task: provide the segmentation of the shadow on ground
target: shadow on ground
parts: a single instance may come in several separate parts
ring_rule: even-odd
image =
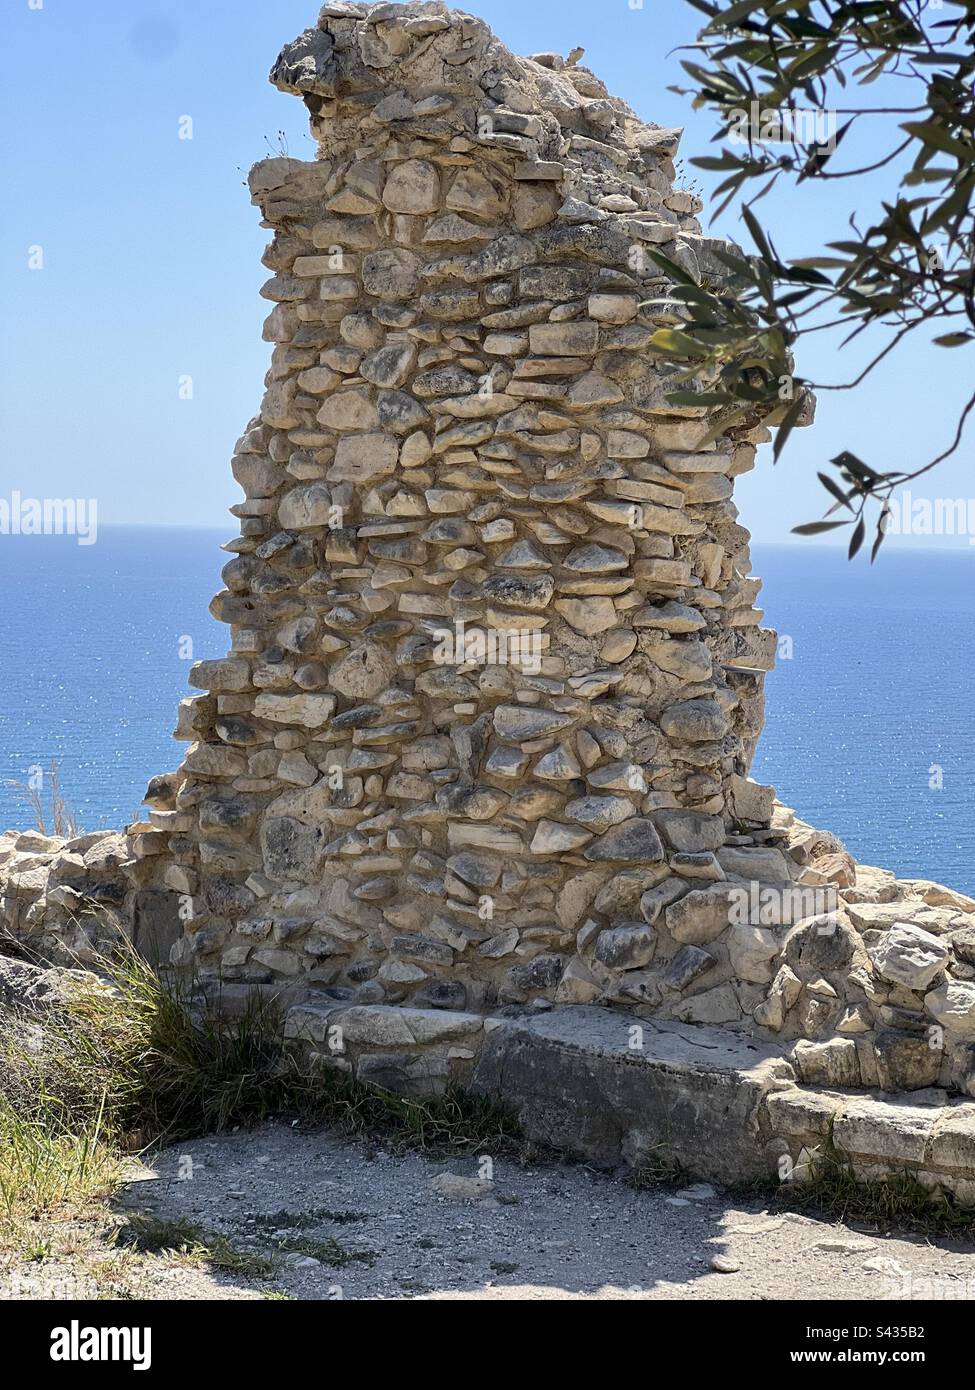
[[[971,1297],[975,1289],[975,1244],[886,1234],[829,1222],[699,1184],[668,1190],[636,1190],[614,1177],[575,1164],[522,1166],[513,1159],[466,1157],[434,1161],[416,1153],[396,1154],[328,1132],[269,1125],[253,1131],[201,1139],[162,1151],[124,1190],[115,1205],[120,1213],[137,1214],[151,1232],[198,1231],[202,1242],[195,1259],[221,1290],[184,1297],[291,1297],[303,1299],[805,1299]],[[162,1297],[181,1296],[174,1276]],[[242,1261],[239,1273],[220,1264],[237,1257]],[[253,1273],[263,1260],[272,1262],[273,1273]]]

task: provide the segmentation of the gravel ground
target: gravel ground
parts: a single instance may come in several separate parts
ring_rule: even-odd
[[[416,1154],[397,1155],[331,1134],[271,1125],[256,1130],[200,1140],[161,1152],[150,1166],[140,1166],[113,1205],[118,1217],[140,1212],[164,1222],[187,1221],[229,1239],[237,1251],[272,1256],[275,1272],[263,1280],[214,1269],[205,1258],[142,1254],[107,1246],[95,1260],[89,1249],[82,1263],[59,1250],[0,1272],[0,1297],[206,1299],[625,1299],[736,1300],[962,1298],[975,1296],[975,1243],[881,1234],[779,1210],[699,1184],[677,1191],[641,1191],[580,1165],[523,1167],[509,1159],[496,1159],[487,1181],[476,1157],[437,1162]]]

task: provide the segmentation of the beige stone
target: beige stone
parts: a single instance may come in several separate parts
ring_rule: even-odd
[[[394,166],[387,177],[382,196],[384,206],[394,212],[418,215],[437,211],[440,201],[440,182],[436,167],[426,160],[413,159]]]

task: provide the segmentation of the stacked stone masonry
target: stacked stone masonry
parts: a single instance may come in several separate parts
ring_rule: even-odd
[[[338,5],[279,55],[271,81],[306,102],[318,159],[269,158],[252,169],[249,188],[269,230],[266,339],[273,345],[264,399],[233,454],[240,525],[212,612],[232,630],[230,655],[195,665],[176,735],[190,744],[178,772],[153,779],[146,823],[66,843],[12,834],[0,841],[0,909],[7,930],[51,956],[91,949],[90,900],[117,910],[139,935],[173,936],[171,959],[232,994],[261,989],[326,1008],[397,1005],[483,1016],[524,1008],[601,1003],[644,1017],[718,1026],[783,1045],[805,1083],[896,1091],[939,1086],[975,1096],[975,902],[949,889],[855,864],[835,837],[804,824],[747,776],[763,717],[763,680],[775,657],[732,492],[769,430],[724,422],[707,406],[669,404],[682,371],[650,344],[684,312],[653,252],[712,285],[726,276],[718,243],[701,233],[698,198],[674,184],[678,132],[643,123],[588,70],[556,55],[515,58],[480,20],[437,5]]]
[[[696,220],[697,200],[672,186],[677,133],[643,125],[588,72],[551,59],[515,60],[478,20],[429,7],[373,9],[366,18],[327,7],[318,25],[280,55],[271,80],[304,96],[320,148],[318,160],[268,159],[253,170],[249,186],[273,235],[265,335],[275,345],[262,410],[239,443],[232,469],[248,496],[214,612],[234,628],[232,655],[198,665],[190,679],[208,693],[183,707],[180,732],[192,739],[174,808],[178,887],[198,897],[186,949],[226,977],[265,983],[281,976],[355,991],[356,998],[483,1008],[529,1000],[652,999],[658,988],[662,926],[687,888],[703,891],[712,914],[723,913],[721,850],[731,826],[766,832],[772,794],[745,782],[774,635],[761,631],[730,479],[754,462],[754,431],[699,444],[711,426],[705,408],[675,409],[664,399],[677,374],[648,353],[650,336],[678,310],[648,249],[659,246],[696,274],[714,258]],[[697,949],[685,972],[702,974],[719,960]]]

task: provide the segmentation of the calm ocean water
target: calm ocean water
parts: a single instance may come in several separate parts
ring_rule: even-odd
[[[971,661],[975,645],[975,552],[887,552],[874,567],[847,563],[842,552],[799,546],[753,548],[767,621],[792,642],[792,654],[767,680],[767,722],[753,774],[777,786],[781,798],[814,824],[836,830],[859,859],[975,892],[975,707]],[[0,779],[26,779],[31,767],[59,759],[63,791],[85,829],[118,826],[135,815],[149,776],[174,767],[183,750],[170,737],[190,660],[225,655],[228,632],[207,613],[226,555],[217,548],[228,531],[102,527],[95,546],[84,547],[67,537],[0,537],[0,578],[4,600],[3,682],[0,691]],[[0,828],[29,824],[29,813],[6,782],[0,785]]]

